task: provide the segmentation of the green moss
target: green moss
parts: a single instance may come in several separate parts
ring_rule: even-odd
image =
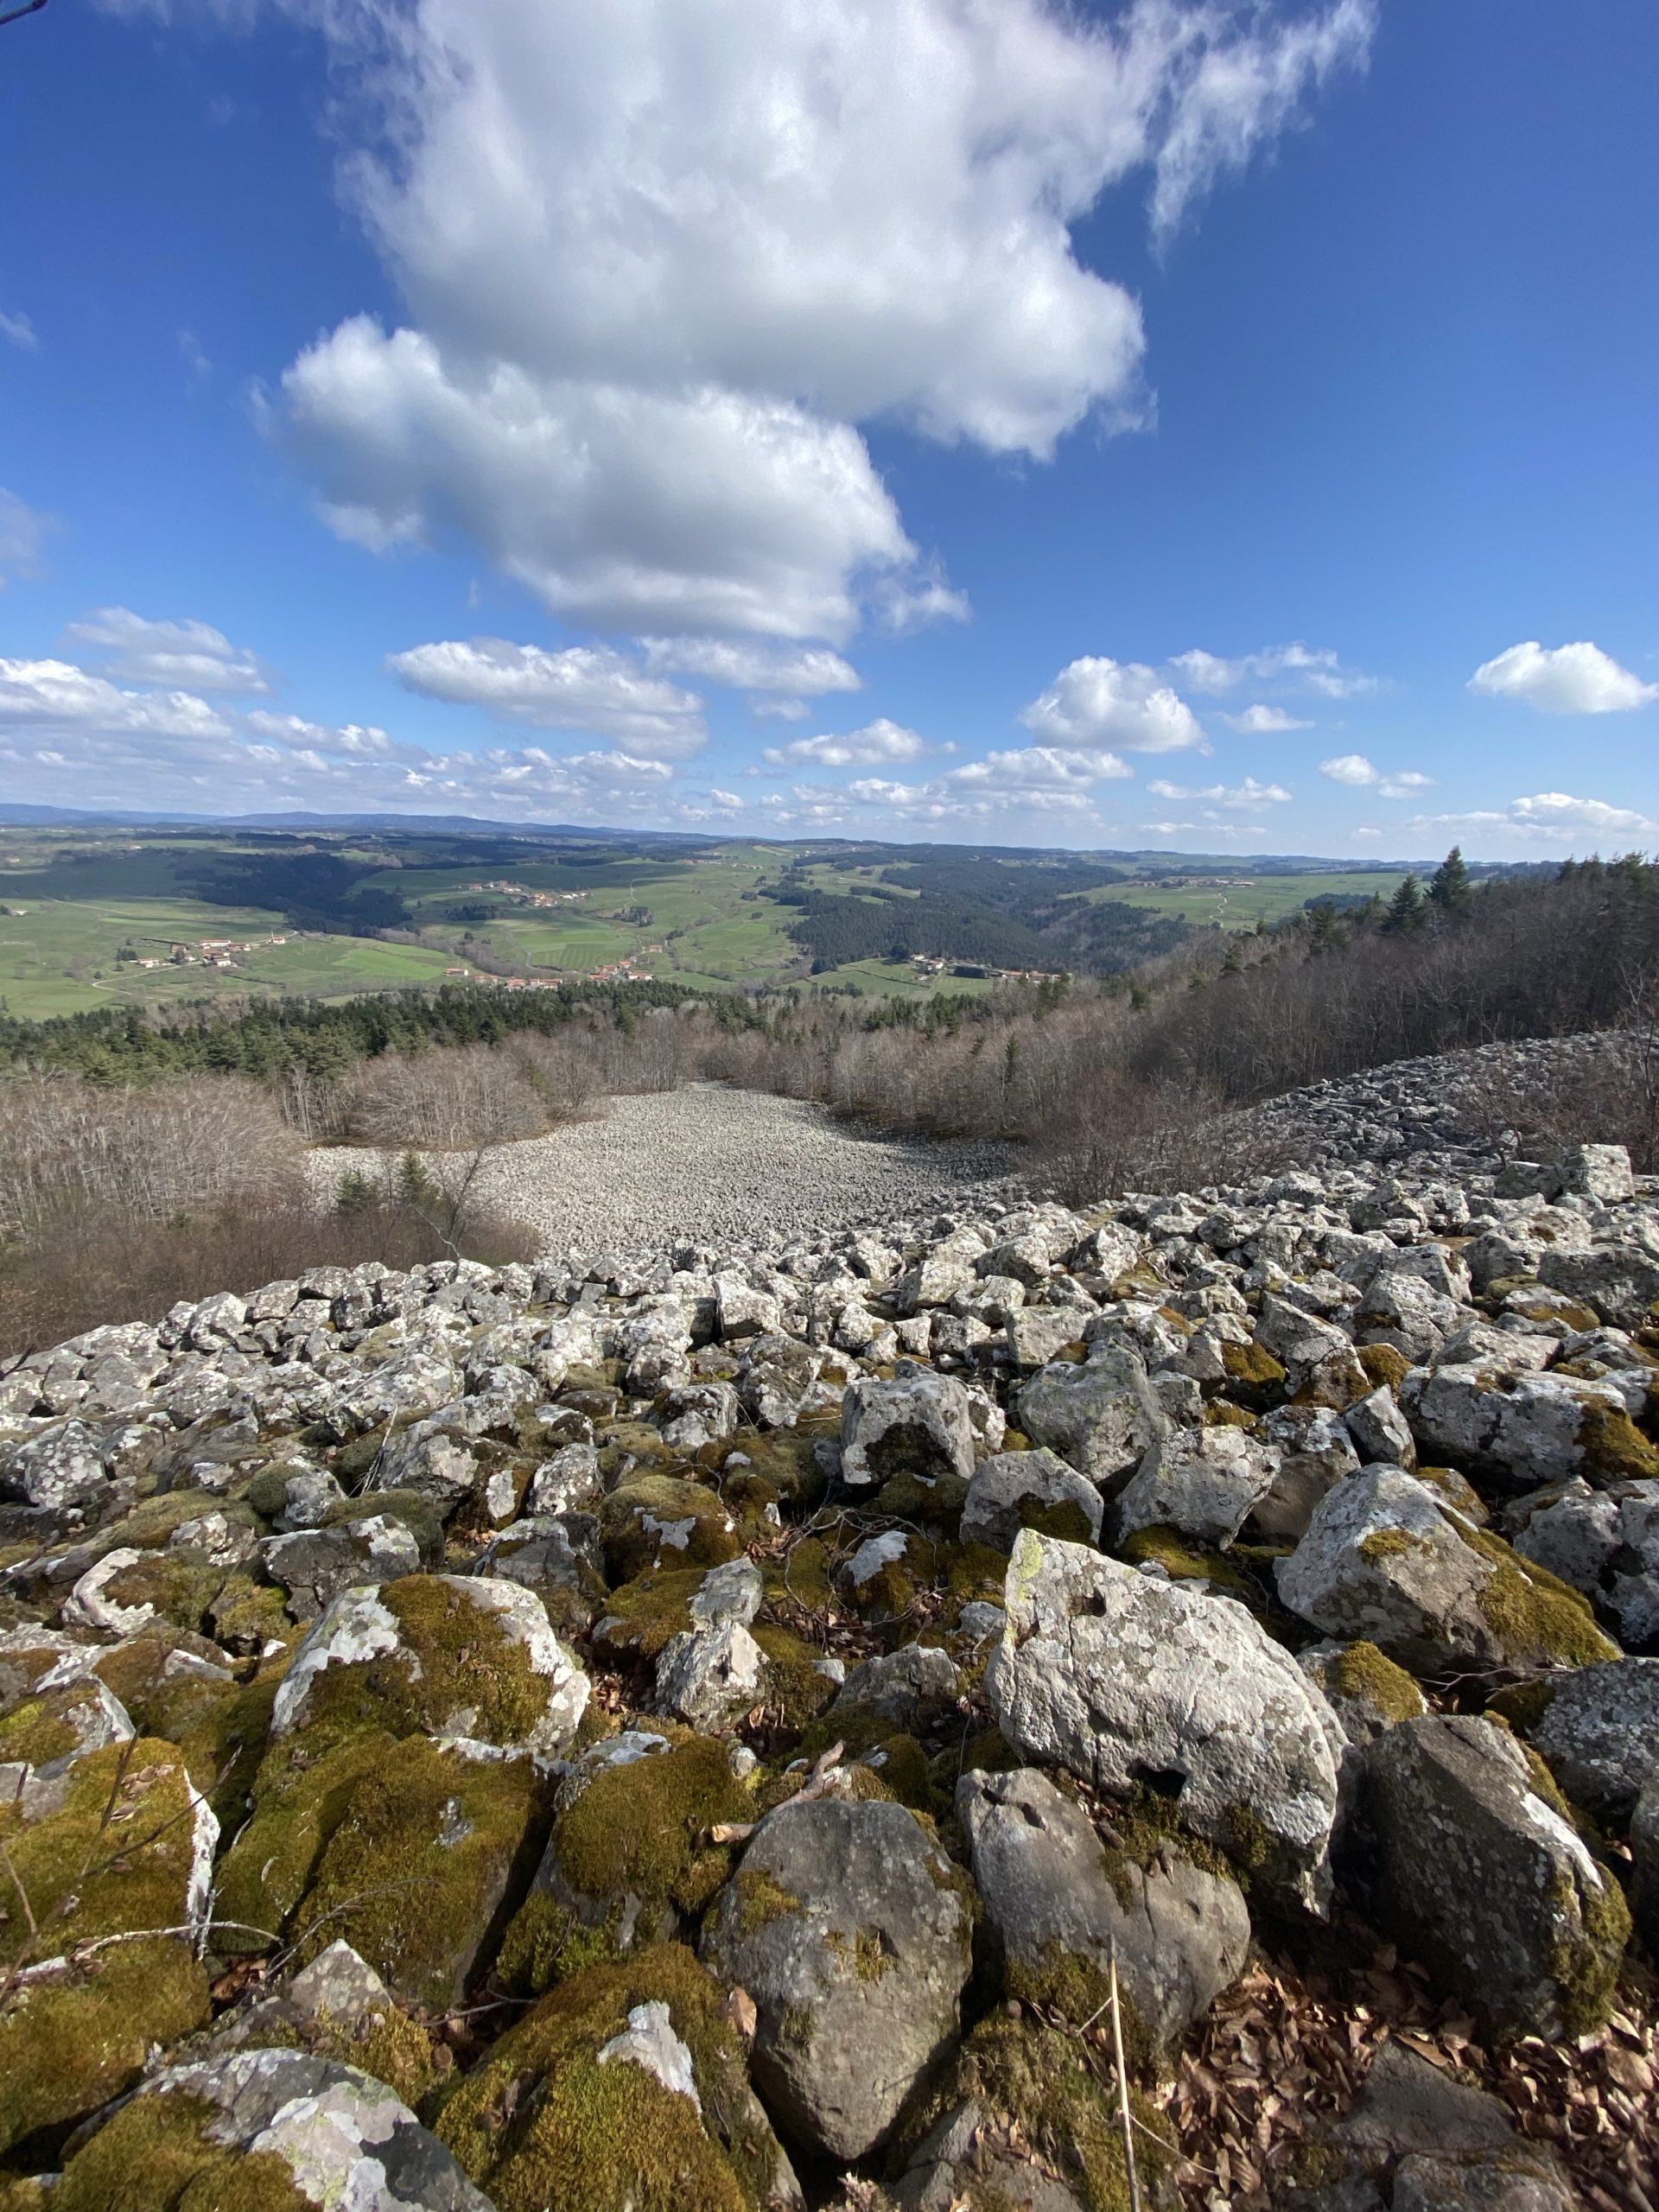
[[[810,1619],[820,1622],[842,1606],[832,1580],[832,1554],[822,1539],[805,1535],[791,1543],[781,1557],[760,1563],[767,1607],[787,1621],[793,1608]]]
[[[448,1580],[416,1574],[387,1585],[379,1592],[380,1602],[400,1624],[399,1647],[360,1664],[329,1666],[313,1679],[307,1694],[303,1732],[314,1746],[367,1727],[401,1736],[441,1730],[457,1715],[468,1714],[466,1734],[505,1745],[527,1741],[547,1710],[548,1682],[534,1671],[528,1647],[511,1636],[499,1618]]]
[[[1228,1853],[1235,1866],[1249,1876],[1258,1875],[1271,1866],[1279,1848],[1274,1839],[1254,1808],[1243,1803],[1228,1807],[1225,1822]]]
[[[538,1782],[529,1760],[476,1764],[417,1737],[386,1748],[353,1786],[292,1922],[300,1959],[306,1961],[338,1939],[349,1942],[398,1996],[442,2010],[456,2002],[496,1916],[537,1809]]]
[[[806,1758],[816,1759],[838,1740],[844,1745],[849,1760],[868,1764],[873,1754],[880,1756],[875,1770],[883,1783],[884,1794],[918,1812],[932,1813],[937,1806],[931,1782],[927,1756],[920,1742],[865,1705],[843,1705],[817,1719],[801,1738],[801,1752]]]
[[[741,1451],[751,1463],[751,1471],[773,1486],[779,1497],[804,1510],[819,1503],[827,1487],[827,1478],[817,1460],[816,1446],[821,1440],[835,1439],[838,1433],[838,1418],[814,1418],[799,1421],[794,1428],[745,1434],[725,1451]],[[731,1496],[731,1477],[728,1477],[725,1488]]]
[[[958,1605],[980,1599],[1001,1604],[1008,1560],[1007,1555],[983,1543],[967,1542],[942,1547],[937,1555],[933,1578]]]
[[[385,2083],[406,2105],[414,2107],[430,2088],[435,2074],[433,2042],[426,2031],[404,2011],[394,2005],[357,2024],[335,2020],[325,2011],[315,2019],[302,2024],[284,2020],[248,2037],[247,2048],[287,2048],[352,2066]]]
[[[1495,1571],[1478,1592],[1477,1602],[1483,1617],[1504,1643],[1506,1657],[1512,1665],[1584,1666],[1620,1656],[1618,1649],[1597,1628],[1589,1602],[1580,1593],[1484,1529],[1467,1530],[1464,1539],[1491,1563]]]
[[[224,1570],[206,1565],[199,1554],[151,1552],[113,1575],[105,1586],[105,1598],[124,1607],[138,1608],[148,1605],[159,1618],[182,1628],[200,1631],[207,1626],[208,1607],[228,1579]]]
[[[1613,2008],[1621,1965],[1631,1935],[1631,1917],[1623,1891],[1610,1871],[1602,1866],[1600,1889],[1574,1884],[1563,1871],[1551,1875],[1546,1898],[1560,1935],[1550,1949],[1548,1967],[1560,1991],[1564,2031],[1570,2038],[1589,2035],[1604,2026]]]
[[[731,1930],[740,1940],[753,1936],[778,1919],[800,1912],[803,1900],[785,1888],[767,1870],[752,1871],[745,1869],[737,1873],[734,1885],[735,1904],[730,1921]]]
[[[175,1743],[183,1753],[191,1778],[227,1830],[240,1823],[267,1741],[275,1696],[289,1660],[288,1649],[261,1663],[250,1681],[218,1681],[187,1671],[167,1675],[164,1664],[172,1646],[163,1638],[145,1637],[99,1656],[97,1671],[124,1703],[139,1732]]]
[[[1488,1700],[1486,1710],[1488,1716],[1500,1719],[1522,1732],[1530,1732],[1542,1719],[1553,1700],[1560,1684],[1546,1676],[1503,1688]]]
[[[1052,1539],[1082,1545],[1092,1544],[1096,1540],[1090,1518],[1077,1501],[1067,1499],[1043,1506],[1029,1497],[1020,1503],[1020,1524]]]
[[[626,1580],[659,1567],[712,1567],[736,1557],[743,1547],[717,1495],[705,1485],[663,1474],[631,1477],[605,1499],[599,1513],[607,1569],[617,1580]]]
[[[723,2018],[724,1993],[686,1949],[663,1944],[609,1968],[591,1969],[564,1981],[505,2036],[444,2101],[435,2131],[500,2212],[754,2212],[770,2193],[777,2147],[747,2089],[743,2047]],[[704,2120],[690,2099],[668,2090],[640,2066],[597,2063],[597,2052],[624,2029],[632,2007],[652,2001],[667,2004],[672,2025],[690,2050]]]
[[[367,1478],[374,1469],[395,1427],[405,1427],[412,1424],[402,1422],[396,1424],[384,1423],[360,1433],[340,1446],[332,1457],[332,1471],[342,1486],[347,1488]],[[273,1510],[281,1510],[281,1498]]]
[[[0,1827],[11,1862],[3,1875],[6,1917],[0,1924],[0,1967],[28,1965],[104,1936],[180,1924],[194,1852],[194,1820],[182,1758],[170,1744],[139,1738],[88,1755],[69,1770],[60,1809],[31,1825],[14,1806],[0,1809]],[[151,2044],[168,2045],[207,2018],[207,1979],[184,1940],[164,1937],[109,1946],[62,1978],[12,1988],[0,2013],[0,2150],[34,2133],[77,2118],[122,2092],[143,2069]]]
[[[1265,1412],[1283,1401],[1288,1375],[1282,1363],[1255,1339],[1244,1344],[1224,1343],[1222,1347],[1223,1363],[1234,1395],[1254,1410]]]
[[[1433,1490],[1440,1497],[1477,1525],[1484,1525],[1490,1517],[1485,1503],[1467,1480],[1455,1470],[1433,1465],[1420,1465],[1415,1471],[1415,1478]]]
[[[890,1518],[953,1528],[958,1523],[969,1486],[964,1478],[950,1471],[941,1471],[927,1481],[912,1469],[902,1469],[882,1484],[873,1503],[872,1512]]]
[[[274,2152],[250,2152],[215,2141],[211,2129],[221,2118],[218,2107],[207,2099],[176,2091],[137,2097],[113,2117],[70,2162],[50,2199],[54,2212],[315,2212],[315,2200],[298,2188],[287,2161]]]
[[[612,1591],[606,1600],[603,1615],[593,1630],[594,1655],[611,1666],[653,1662],[674,1635],[691,1629],[690,1600],[701,1586],[706,1570],[701,1567],[653,1569]]]
[[[1398,1723],[1421,1715],[1426,1707],[1422,1694],[1413,1677],[1369,1641],[1360,1640],[1346,1647],[1332,1662],[1329,1676],[1332,1688],[1340,1695],[1365,1703],[1389,1721]]]
[[[1659,1478],[1659,1454],[1624,1410],[1596,1399],[1586,1403],[1580,1423],[1579,1440],[1582,1455],[1581,1468],[1586,1478],[1605,1484],[1627,1480]]]
[[[248,1574],[238,1573],[227,1579],[210,1602],[207,1616],[214,1637],[230,1651],[251,1655],[262,1652],[270,1642],[282,1639],[289,1627],[283,1592],[275,1586],[257,1584]]]
[[[432,1501],[422,1494],[400,1489],[380,1489],[338,1502],[330,1510],[324,1526],[332,1528],[383,1515],[401,1522],[414,1536],[423,1564],[430,1567],[442,1559],[444,1545],[444,1524]]]
[[[1260,1416],[1245,1407],[1220,1397],[1207,1401],[1203,1410],[1203,1424],[1206,1427],[1230,1427],[1247,1431],[1254,1431],[1260,1427]]]
[[[978,1732],[970,1737],[963,1750],[961,1763],[962,1771],[1008,1772],[1018,1769],[1026,1763],[997,1728],[992,1727]]]
[[[1009,1997],[1057,2012],[1074,2029],[1108,2018],[1110,2003],[1110,1974],[1092,1959],[1066,1950],[1056,1942],[1048,1942],[1037,1961],[1007,1961],[1003,1983]],[[1148,2069],[1156,2056],[1153,2042],[1119,1980],[1119,2009],[1128,2063],[1138,2073]]]
[[[85,1686],[65,1685],[56,1689],[22,1699],[0,1721],[0,1762],[22,1762],[40,1766],[73,1753],[80,1740],[79,1731],[65,1715],[78,1703],[85,1702],[87,1694]]]
[[[271,1748],[258,1769],[254,1785],[254,1810],[216,1868],[219,1916],[279,1935],[304,1894],[323,1851],[351,1802],[353,1791],[391,1752],[394,1740],[382,1732],[368,1730],[320,1751],[302,1738],[289,1738]],[[215,1944],[221,1951],[264,1950],[269,1945],[242,1929],[226,1926],[216,1929]]]
[[[791,1732],[804,1727],[834,1694],[836,1686],[817,1670],[817,1651],[790,1631],[761,1620],[752,1624],[750,1632],[767,1659],[769,1670],[766,1688],[766,1717],[774,1725]]]
[[[1129,1565],[1157,1564],[1176,1580],[1205,1579],[1232,1595],[1247,1601],[1255,1598],[1252,1587],[1236,1565],[1219,1551],[1198,1546],[1179,1530],[1166,1525],[1154,1524],[1134,1531],[1120,1548],[1120,1557]]]
[[[1412,1363],[1396,1347],[1384,1343],[1357,1347],[1357,1357],[1367,1380],[1373,1388],[1386,1387],[1397,1393]]]
[[[719,1822],[741,1822],[753,1816],[753,1800],[733,1776],[728,1748],[712,1738],[695,1738],[667,1751],[602,1770],[554,1824],[551,1840],[565,1881],[586,1897],[608,1901],[629,1895],[671,1905],[694,1917],[702,1912],[730,1876],[733,1850],[710,1843],[709,1832]]]
[[[994,2014],[972,2031],[944,2082],[919,2101],[905,2130],[905,2146],[911,2149],[936,2122],[971,2097],[981,2101],[990,2112],[1014,2124],[1030,2144],[1092,2212],[1128,2212],[1130,2202],[1116,2097],[1093,2070],[1084,2045],[1062,2031]],[[1141,2125],[1135,2148],[1141,2186],[1149,2201],[1159,2202],[1174,2161],[1160,2148],[1170,2133],[1162,2115],[1131,2090],[1130,2112]]]
[[[1357,1548],[1360,1556],[1369,1563],[1379,1565],[1387,1560],[1405,1556],[1427,1548],[1423,1539],[1402,1528],[1389,1526],[1371,1530],[1360,1540]]]
[[[493,1982],[509,1997],[520,1999],[540,1996],[569,1975],[612,1962],[619,1954],[620,1911],[612,1911],[598,1923],[588,1924],[545,1891],[533,1891],[515,1914],[504,1936],[493,1972]]]

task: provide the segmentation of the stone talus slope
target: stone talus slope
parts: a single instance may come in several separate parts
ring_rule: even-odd
[[[5,2206],[323,2206],[743,2212],[815,2204],[1109,2212],[1128,2202],[1109,2019],[1115,1969],[1143,2202],[1214,2202],[1213,2146],[1173,2140],[1168,2084],[1261,1949],[1327,1977],[1387,1946],[1496,2082],[1527,2037],[1593,2052],[1614,2013],[1637,2042],[1659,1913],[1659,1203],[1613,1147],[1538,1165],[1439,1141],[1421,1071],[1324,1095],[1325,1164],[1248,1185],[1070,1211],[1043,1202],[821,1231],[794,1242],[571,1253],[532,1267],[321,1269],[29,1355],[0,1382],[0,2193]],[[1626,2051],[1627,2115],[1592,2139],[1567,2110],[1526,2113],[1387,2042],[1352,2113],[1287,2109],[1266,2129],[1239,2204],[1568,2207],[1575,2186],[1653,2188],[1650,2074]],[[1395,1128],[1428,1140],[1370,1166],[1351,1135],[1392,1098]]]

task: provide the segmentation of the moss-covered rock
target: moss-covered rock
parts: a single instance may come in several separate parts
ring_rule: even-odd
[[[1253,1411],[1266,1412],[1282,1402],[1287,1393],[1287,1372],[1281,1362],[1254,1338],[1243,1345],[1229,1342],[1222,1345],[1222,1358],[1228,1379],[1224,1387],[1227,1394]]]
[[[1357,1347],[1357,1357],[1368,1381],[1374,1388],[1385,1386],[1396,1393],[1410,1369],[1411,1362],[1393,1344],[1378,1343]]]
[[[0,1980],[8,1985],[0,2015],[0,2151],[77,2119],[123,2091],[143,2069],[153,2045],[168,2046],[207,2017],[207,1984],[187,1931],[205,1904],[205,1875],[217,1830],[210,1812],[191,1788],[182,1757],[174,1745],[143,1737],[87,1755],[48,1788],[0,1808],[0,1840],[5,1844],[5,1916],[0,1923]],[[65,1964],[41,1975],[30,1971],[57,1959]]]
[[[702,1484],[664,1474],[630,1478],[605,1500],[600,1516],[607,1572],[621,1582],[662,1567],[718,1565],[738,1555],[742,1548],[735,1522],[716,1492]]]
[[[701,1586],[706,1570],[702,1567],[669,1567],[648,1572],[610,1592],[593,1632],[594,1656],[602,1663],[615,1668],[653,1662],[671,1638],[693,1628],[690,1601]]]
[[[696,1922],[730,1876],[734,1852],[711,1840],[715,1824],[753,1820],[754,1800],[733,1775],[729,1745],[700,1736],[671,1746],[657,1736],[616,1737],[586,1755],[561,1791],[562,1802],[531,1893],[509,1927],[501,1948],[497,1979],[514,1995],[537,1994],[571,1970],[675,1936],[684,1921]]]
[[[991,2139],[1019,2140],[1092,2212],[1128,2212],[1131,2200],[1123,2152],[1122,2126],[1111,2094],[1102,2086],[1077,2038],[1046,2026],[994,2013],[968,2036],[946,2076],[923,2098],[906,2122],[900,2147],[915,2170],[950,2154],[950,2121],[970,2105],[992,2120]],[[1160,2201],[1175,2163],[1160,2146],[1169,2139],[1163,2118],[1132,2090],[1130,2108],[1139,2124],[1136,2143],[1137,2178],[1148,2200]],[[1020,2200],[995,2193],[998,2177],[993,2152],[990,2193],[976,2202],[976,2164],[966,2142],[960,2152],[963,2201],[990,2212]],[[1001,2178],[1011,2183],[1026,2162],[1017,2152],[1007,2158]]]
[[[755,2212],[775,2196],[798,2202],[792,2175],[747,2080],[742,2045],[724,2017],[724,1992],[683,1948],[663,1944],[609,1967],[593,1967],[564,1981],[502,2038],[443,2103],[435,2132],[501,2212]],[[670,2026],[689,2053],[697,2097],[671,2089],[640,2063],[601,2055],[628,2031],[630,2013],[649,2005],[666,2006]]]
[[[276,1696],[271,1726],[278,1738],[302,1729],[315,1746],[370,1727],[399,1736],[418,1733],[474,1738],[499,1747],[556,1753],[567,1746],[587,1705],[587,1676],[553,1633],[543,1606],[532,1592],[511,1581],[472,1577],[418,1575],[371,1589],[349,1590],[334,1600],[298,1649]]]

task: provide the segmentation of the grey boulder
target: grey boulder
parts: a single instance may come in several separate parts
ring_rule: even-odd
[[[1005,1585],[1006,1630],[987,1670],[986,1693],[1006,1739],[1031,1762],[1065,1768],[1093,1786],[1123,1796],[1147,1780],[1171,1794],[1187,1827],[1198,1837],[1239,1856],[1268,1886],[1318,1910],[1329,1899],[1328,1840],[1336,1809],[1342,1732],[1318,1690],[1242,1605],[1146,1576],[1096,1553],[1026,1531],[1017,1540]]]
[[[1191,1430],[1173,1430],[1153,1446],[1116,1502],[1116,1533],[1120,1545],[1138,1529],[1154,1526],[1170,1526],[1203,1544],[1226,1547],[1274,1486],[1280,1467],[1279,1453],[1236,1427],[1220,1426]]]
[[[1017,1411],[1020,1426],[1038,1443],[1052,1448],[1103,1491],[1109,1491],[1134,1469],[1165,1434],[1167,1421],[1139,1357],[1122,1346],[1104,1344],[1080,1365],[1060,1362],[1044,1368],[1020,1393]]]
[[[759,2012],[752,2064],[754,2082],[776,2123],[801,2144],[842,2161],[861,2157],[884,2139],[923,2071],[957,2037],[959,1995],[969,1973],[971,1915],[958,1874],[912,1814],[895,1803],[823,1799],[784,1806],[764,1821],[705,1925],[701,1947],[706,1961],[750,1994]]]
[[[906,1472],[929,1483],[950,1475],[965,1481],[974,1473],[976,1453],[970,1400],[961,1382],[904,1363],[893,1380],[865,1376],[845,1391],[841,1418],[842,1481],[850,1490],[866,1489]]]
[[[1036,1769],[995,1774],[969,1772],[957,1785],[955,1808],[1011,1994],[1043,1998],[1057,1969],[1082,1967],[1088,1992],[1103,1993],[1114,1955],[1135,2047],[1145,2056],[1162,2052],[1238,1977],[1251,1942],[1249,1914],[1237,1884],[1198,1867],[1174,1845],[1166,1845],[1143,1866],[1121,1852],[1109,1860],[1100,1837],[1084,1811]]]
[[[1091,1543],[1098,1542],[1103,1514],[1102,1497],[1095,1484],[1050,1450],[1040,1446],[1032,1450],[1002,1452],[982,1462],[974,1474],[962,1512],[960,1532],[963,1542],[980,1542],[996,1549],[1009,1550],[1021,1527],[1034,1526],[1049,1534]]]

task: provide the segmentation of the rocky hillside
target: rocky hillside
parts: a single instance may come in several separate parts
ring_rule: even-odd
[[[1077,1213],[1047,1204],[859,1227],[791,1245],[575,1252],[536,1267],[321,1269],[30,1354],[0,1380],[0,2206],[67,2211],[757,2212],[836,2202],[850,2212],[1116,2212],[1119,2207],[1649,2208],[1657,2196],[1652,1957],[1659,1936],[1659,1195],[1613,1147],[1531,1163],[1444,1124],[1431,1062],[1286,1105],[1317,1168]]]

